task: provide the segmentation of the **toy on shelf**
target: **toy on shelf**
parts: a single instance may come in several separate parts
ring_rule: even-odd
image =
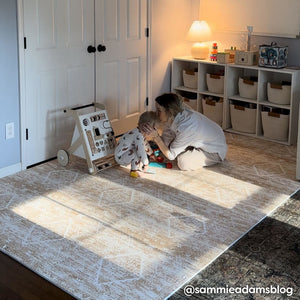
[[[76,156],[86,159],[88,166],[88,170],[90,174],[95,174],[116,164],[114,157],[116,142],[113,130],[104,105],[99,103],[90,104],[65,110],[64,112],[72,116],[76,122],[71,145],[68,150],[59,150],[57,154],[57,161],[63,166],[67,166],[69,162],[69,154],[73,154]],[[85,114],[79,114],[79,110],[92,108],[92,112]]]
[[[210,56],[210,60],[213,61],[217,61],[218,48],[217,43],[213,43],[212,48],[212,50]]]
[[[229,53],[229,56],[228,63],[234,63],[235,61],[235,57],[236,47],[231,46],[231,48],[229,49],[225,49],[224,52]]]

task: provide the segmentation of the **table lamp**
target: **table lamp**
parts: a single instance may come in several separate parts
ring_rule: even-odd
[[[209,55],[209,48],[204,42],[209,40],[209,39],[211,35],[211,30],[206,21],[194,21],[191,26],[188,32],[187,36],[187,40],[195,42],[192,47],[191,50],[191,54],[193,58],[200,59],[207,59]]]

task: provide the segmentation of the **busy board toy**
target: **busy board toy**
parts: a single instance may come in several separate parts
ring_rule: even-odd
[[[57,154],[57,161],[63,166],[67,166],[69,162],[69,155],[71,154],[86,159],[88,166],[88,170],[90,174],[95,174],[116,164],[114,157],[114,153],[116,142],[113,130],[104,105],[99,103],[94,103],[87,105],[64,110],[64,112],[73,117],[76,123],[74,131],[71,145],[68,150],[59,150]],[[88,108],[92,108],[92,112],[84,114],[78,112]]]

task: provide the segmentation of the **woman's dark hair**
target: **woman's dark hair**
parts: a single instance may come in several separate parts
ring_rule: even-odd
[[[170,119],[174,119],[177,114],[183,111],[182,105],[182,101],[178,96],[177,94],[173,93],[166,93],[157,97],[155,100],[159,105],[165,108],[166,113]]]

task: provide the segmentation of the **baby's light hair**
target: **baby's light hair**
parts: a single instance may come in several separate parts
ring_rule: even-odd
[[[143,113],[140,116],[138,123],[138,126],[140,129],[143,125],[148,123],[150,126],[155,127],[155,125],[158,121],[156,113],[153,111],[147,111]]]

